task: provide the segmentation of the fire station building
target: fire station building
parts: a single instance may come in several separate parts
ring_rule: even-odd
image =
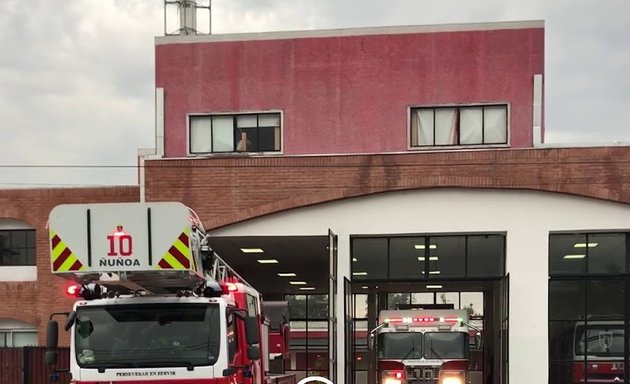
[[[629,381],[630,286],[630,194],[623,186],[630,181],[630,146],[555,146],[544,143],[544,23],[539,21],[501,23],[392,27],[246,34],[161,36],[155,39],[156,149],[140,157],[139,186],[0,191],[0,289],[4,305],[0,306],[0,347],[42,343],[49,313],[67,311],[72,303],[62,294],[63,280],[50,274],[47,216],[60,203],[148,201],[181,201],[195,210],[213,237],[213,248],[269,300],[289,300],[291,315],[291,360],[283,362],[286,371],[327,376],[337,383],[375,383],[374,352],[367,347],[367,333],[377,325],[378,311],[406,304],[449,304],[455,309],[467,309],[484,334],[482,346],[471,346],[471,378],[474,383],[570,383],[596,379]]]

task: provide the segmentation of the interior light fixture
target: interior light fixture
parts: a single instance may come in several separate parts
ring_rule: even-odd
[[[568,254],[563,256],[564,259],[582,259],[586,257],[586,255],[584,254]]]
[[[444,287],[441,285],[426,285],[426,288],[429,289],[441,289]]]
[[[368,286],[362,286],[362,289],[368,289]]]
[[[440,274],[440,271],[429,271],[429,274],[435,275]]]
[[[426,246],[423,244],[418,244],[414,245],[414,248],[418,250],[422,250],[426,249]],[[437,245],[435,244],[430,244],[429,247],[429,249],[437,249]]]
[[[242,252],[247,254],[252,253],[263,253],[264,251],[260,248],[241,248],[241,250]]]
[[[353,262],[357,262],[358,260],[357,259],[353,257],[352,260]]]
[[[292,281],[290,282],[289,283],[289,284],[294,285],[304,285],[308,284],[304,281]]]
[[[589,248],[593,248],[598,246],[598,243],[592,242],[588,242],[590,243],[576,243],[574,246],[574,248],[584,248],[588,247]]]
[[[278,273],[276,274],[280,277],[296,277],[296,274],[291,272],[286,272],[288,273]]]
[[[438,256],[430,256],[429,259],[431,261],[438,261]],[[421,256],[417,258],[419,259],[417,260],[421,261],[425,261],[425,257]]]
[[[352,275],[355,276],[366,276],[369,274],[366,272],[353,272]]]
[[[313,287],[300,287],[299,290],[305,291],[309,291],[314,290],[316,289]]]
[[[278,263],[278,260],[274,259],[258,259],[257,261],[262,264],[274,264]]]

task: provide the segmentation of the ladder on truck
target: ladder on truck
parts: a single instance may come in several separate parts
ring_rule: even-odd
[[[151,203],[66,204],[55,207],[50,213],[48,225],[50,237],[51,269],[53,274],[72,280],[84,285],[94,283],[116,290],[138,291],[142,290],[148,293],[175,293],[181,291],[194,291],[209,285],[215,285],[229,281],[242,283],[252,287],[218,255],[209,246],[209,237],[195,212],[179,202]]]

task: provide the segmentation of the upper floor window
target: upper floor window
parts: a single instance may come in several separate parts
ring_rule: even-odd
[[[477,106],[431,107],[412,108],[410,117],[411,129],[411,147],[448,146],[485,145],[500,144],[507,144],[507,105],[481,105]]]
[[[36,265],[35,238],[35,229],[17,229],[15,230],[0,230],[0,266],[32,266]]]
[[[281,150],[281,113],[259,113],[255,114],[209,115],[189,115],[189,146],[191,154],[218,153],[243,152],[277,152]]]

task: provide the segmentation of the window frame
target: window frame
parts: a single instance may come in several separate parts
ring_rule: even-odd
[[[575,364],[585,367],[591,362],[610,362],[617,363],[627,361],[623,366],[623,383],[630,383],[630,365],[627,360],[630,355],[630,342],[628,336],[630,332],[630,272],[628,268],[630,264],[630,230],[613,230],[552,231],[548,232],[548,271],[547,296],[548,300],[547,331],[548,365],[550,380],[553,375],[558,375],[557,379],[566,373],[565,368]],[[590,235],[625,235],[624,268],[623,272],[613,271],[606,273],[590,270],[588,260],[590,246],[580,247],[580,252],[586,252],[583,271],[577,272],[551,272],[552,237],[556,235],[574,235],[583,236],[585,244],[591,243]],[[575,352],[575,334],[577,327],[582,325],[586,327],[593,322],[596,326],[598,322],[605,322],[622,326],[625,337],[623,357],[594,358],[586,354],[580,355]],[[557,316],[552,307],[552,288],[554,284],[568,286],[573,283],[577,287],[582,287],[576,300],[582,308],[574,317],[568,316]],[[623,314],[606,312],[605,316],[596,312],[598,308],[589,303],[598,301],[592,299],[591,294],[598,289],[597,284],[610,287],[611,283],[621,285],[623,289],[623,299],[617,301],[616,308],[621,310]],[[571,337],[570,341],[556,337],[563,331],[566,338]]]
[[[507,148],[511,147],[511,104],[506,101],[496,101],[498,102],[482,103],[452,104],[429,104],[409,105],[407,108],[407,123],[406,127],[407,133],[407,150],[412,151],[425,151],[451,149],[497,148]],[[478,108],[481,107],[483,111],[483,107],[505,107],[506,113],[506,139],[505,143],[488,143],[466,144],[461,144],[461,129],[458,130],[458,144],[452,144],[413,145],[412,124],[413,119],[412,115],[415,110],[424,109],[431,109],[435,110],[453,108],[457,109],[458,119],[461,115],[461,110],[467,108]],[[483,112],[482,113],[482,140],[483,140],[485,129],[483,126]],[[435,144],[435,124],[434,129],[433,141]]]
[[[229,112],[224,112],[202,113],[198,112],[186,114],[186,150],[187,156],[193,157],[208,156],[237,156],[260,155],[280,155],[284,154],[284,110],[247,110],[249,111]],[[195,117],[206,117],[210,118],[220,116],[232,116],[234,120],[233,127],[233,134],[236,127],[236,117],[240,116],[255,115],[264,115],[266,114],[278,114],[280,119],[280,132],[279,136],[280,144],[280,149],[277,151],[228,151],[192,152],[191,119]]]
[[[10,250],[13,249],[24,250],[26,253],[24,259],[24,263],[18,264],[4,264],[0,257],[0,268],[5,267],[37,267],[37,230],[33,228],[25,229],[0,229],[0,234],[7,233],[9,241],[9,245],[6,249]],[[14,248],[12,244],[14,240],[13,239],[13,232],[23,232],[25,239],[25,245],[20,247]],[[29,251],[32,251],[33,258],[32,263],[33,264],[29,263],[29,256],[28,258]],[[32,244],[29,244],[29,238],[31,238],[30,234],[32,231]]]

